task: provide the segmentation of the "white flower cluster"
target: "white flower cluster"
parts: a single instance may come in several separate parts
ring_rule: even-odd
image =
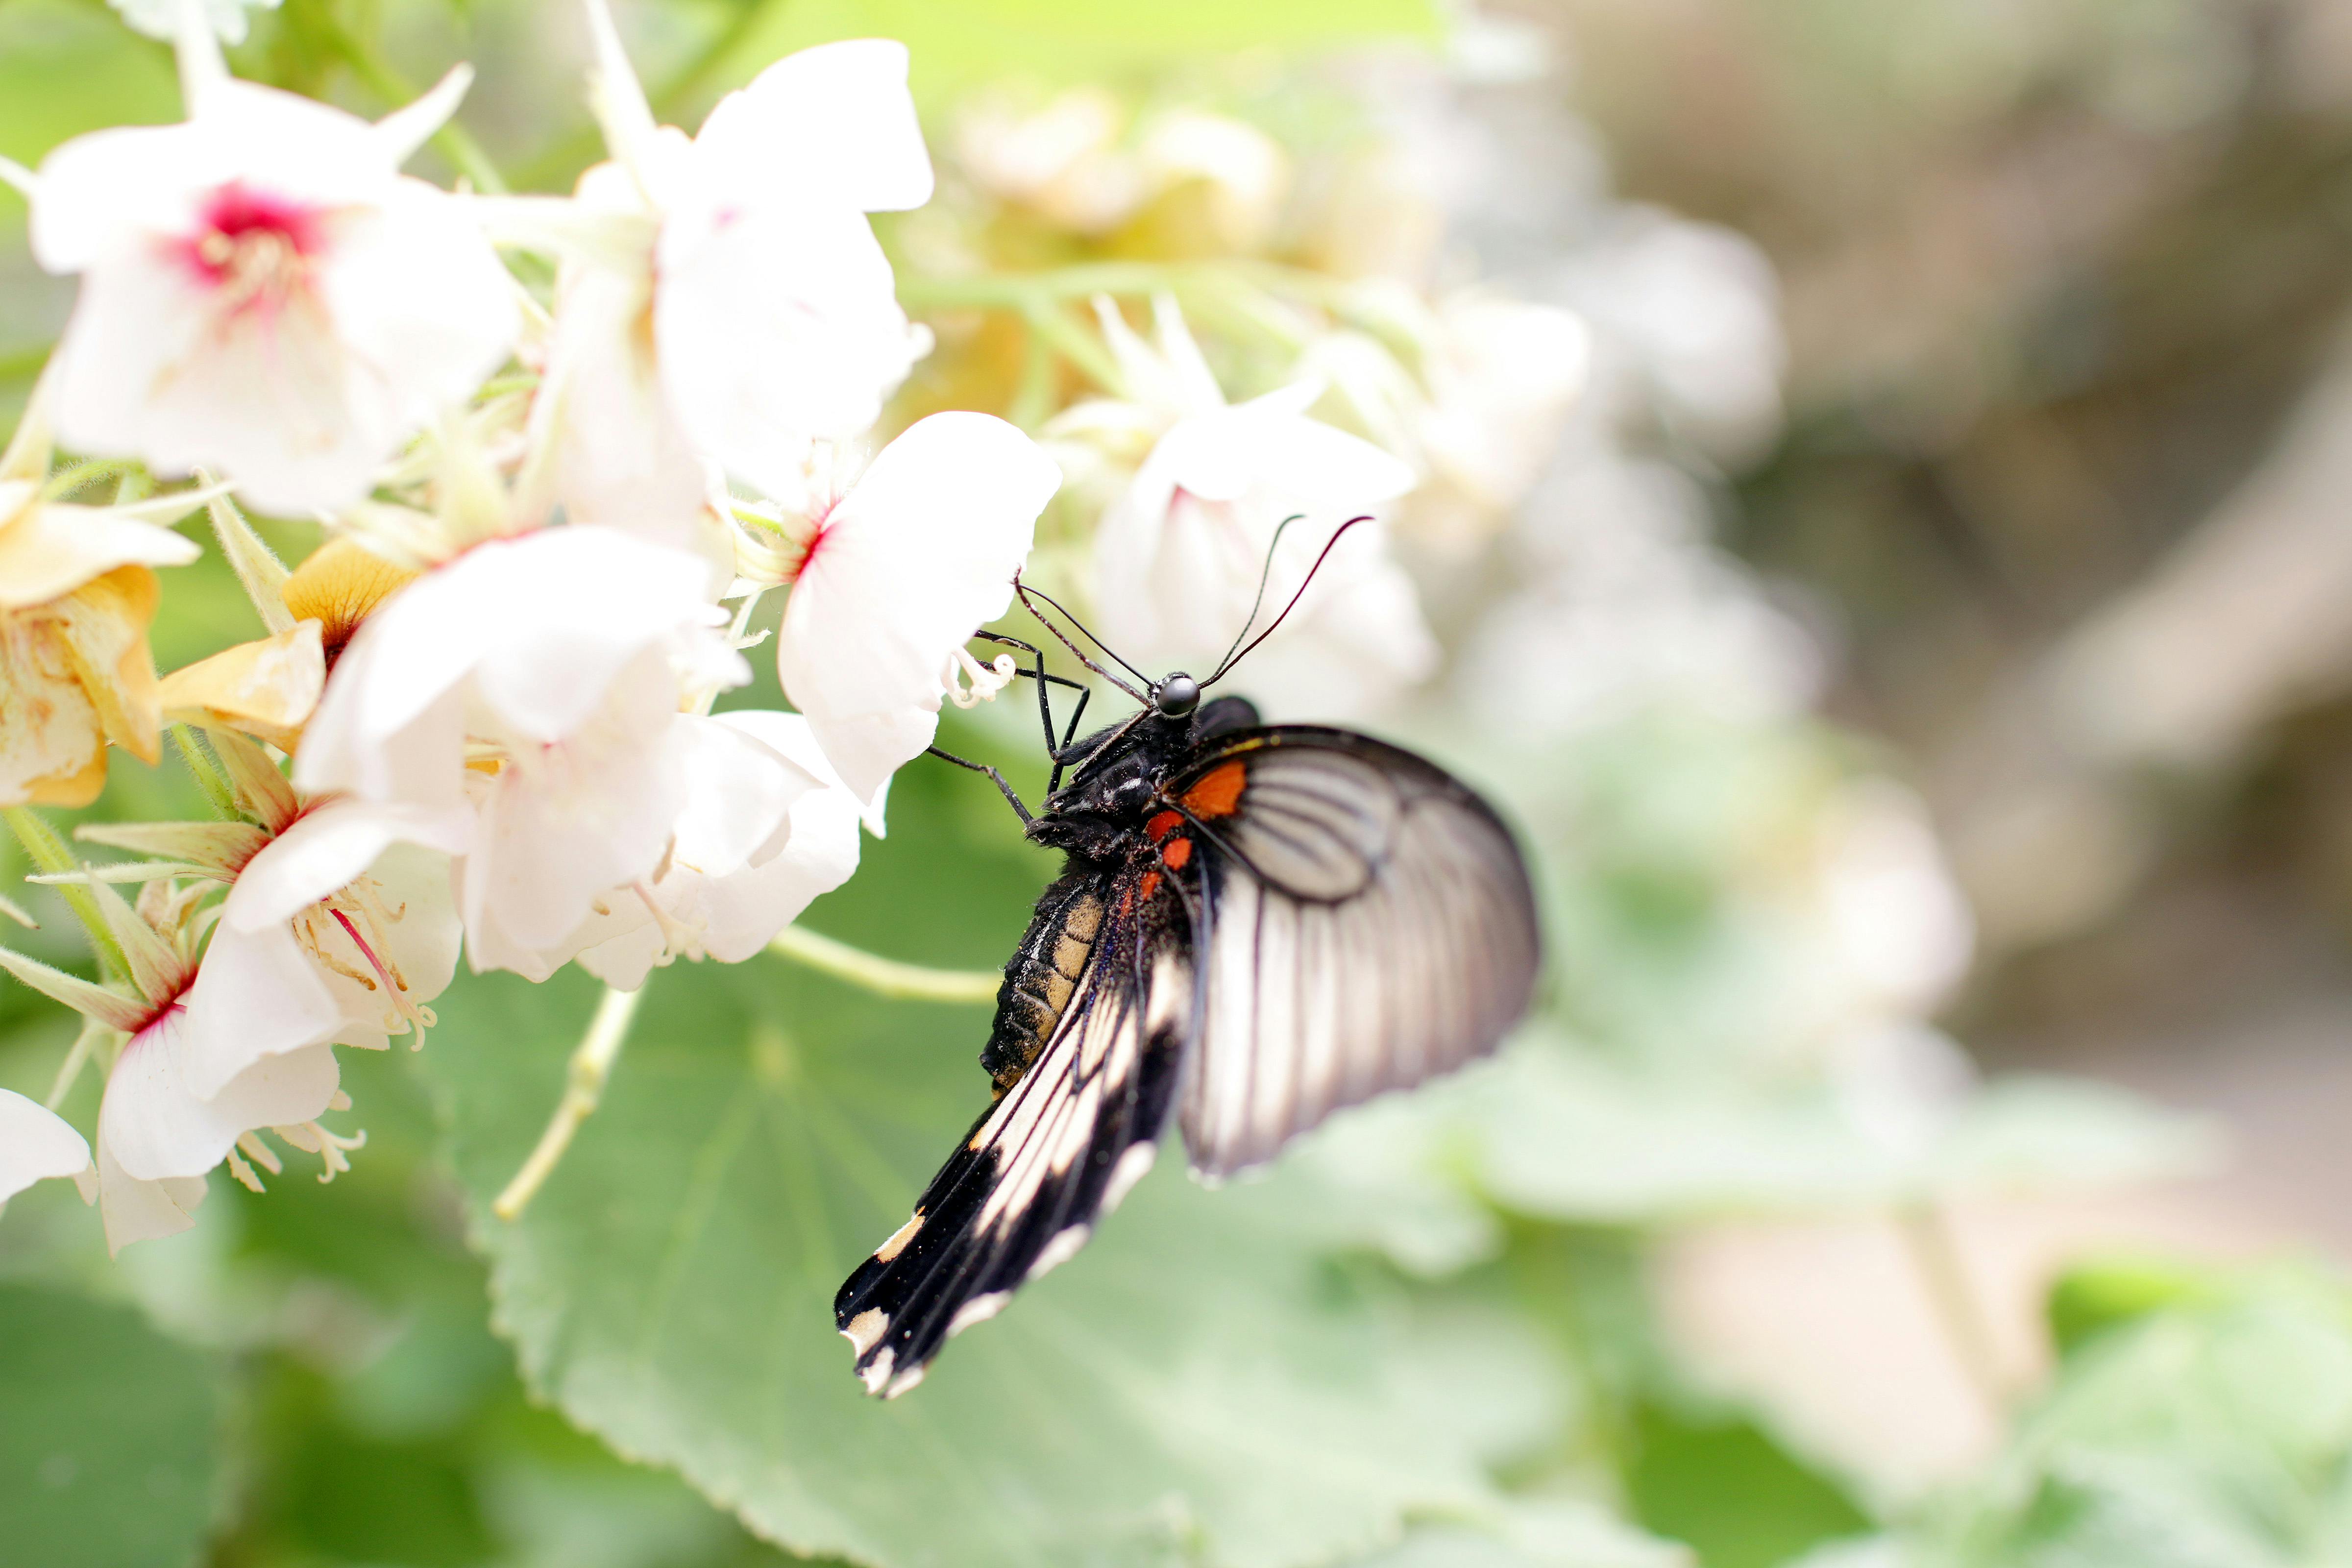
[[[401,174],[400,166],[456,108],[465,71],[381,123],[228,76],[199,8],[186,5],[178,36],[188,120],[82,136],[25,173],[36,258],[82,281],[80,299],[0,486],[10,699],[0,710],[0,803],[79,804],[96,794],[109,737],[154,758],[159,718],[203,724],[239,819],[86,832],[152,857],[136,906],[87,873],[79,879],[122,960],[117,983],[94,986],[11,952],[0,962],[90,1019],[89,1048],[112,1049],[95,1146],[20,1096],[0,1101],[0,1195],[46,1175],[89,1175],[113,1246],[184,1227],[213,1165],[278,1167],[263,1129],[339,1166],[345,1143],[319,1121],[341,1100],[332,1047],[421,1038],[458,958],[541,979],[572,960],[619,988],[677,956],[741,961],[856,868],[861,819],[878,828],[889,774],[927,747],[972,632],[999,615],[1060,472],[1017,428],[982,414],[922,419],[855,473],[855,448],[929,341],[903,314],[866,212],[922,204],[933,180],[896,43],[846,42],[789,58],[717,107],[697,138],[655,124],[600,6],[592,98],[614,150],[569,198],[478,199]],[[164,681],[81,678],[144,638],[156,565],[184,563],[194,547],[157,525],[207,503],[272,634]],[[68,508],[45,500],[50,430],[73,450],[223,482],[140,505]],[[742,627],[761,592],[789,584],[778,668],[797,711],[709,712],[715,695],[750,681]],[[226,487],[263,511],[322,520],[337,540],[289,575],[214,491]],[[502,264],[499,245],[551,254],[562,268],[550,319]],[[483,384],[515,360],[541,374],[519,410]],[[720,476],[778,503],[738,501]]]
[[[931,413],[872,449],[893,395],[935,341],[908,316],[868,215],[925,207],[935,182],[897,42],[838,42],[786,58],[717,105],[695,135],[656,122],[601,0],[589,0],[590,100],[610,153],[562,198],[446,190],[401,173],[467,89],[466,68],[380,123],[228,75],[203,0],[176,0],[184,122],[100,131],[1,174],[28,197],[35,258],[81,283],[78,306],[0,470],[0,798],[28,849],[46,830],[23,807],[89,804],[115,744],[153,762],[173,722],[223,820],[84,827],[79,835],[147,858],[93,868],[47,861],[101,950],[103,984],[0,949],[0,964],[89,1020],[51,1106],[88,1061],[108,1072],[94,1149],[47,1108],[0,1095],[0,1200],[42,1176],[79,1176],[115,1246],[184,1227],[215,1164],[253,1184],[281,1163],[266,1132],[340,1169],[352,1142],[320,1121],[343,1107],[333,1047],[420,1043],[459,961],[543,980],[569,963],[625,991],[674,959],[745,960],[856,868],[861,826],[880,833],[889,778],[932,742],[941,702],[993,696],[1013,675],[965,651],[1002,615],[1050,502],[1076,520],[1055,563],[1128,657],[1162,668],[1212,661],[1260,604],[1286,602],[1349,518],[1440,489],[1491,515],[1526,490],[1584,372],[1583,327],[1567,311],[1466,295],[1433,308],[1381,285],[1348,283],[1332,312],[1352,324],[1296,336],[1265,395],[1233,402],[1169,293],[1153,299],[1150,342],[1101,295],[1025,310],[1049,367],[1055,342],[1104,395],[1016,400],[1045,445],[990,414]],[[1413,589],[1378,521],[1351,532],[1253,678],[1287,705],[1346,713],[1421,681],[1439,658]],[[1085,233],[1205,183],[1218,236],[1256,245],[1286,184],[1279,149],[1236,121],[1183,114],[1154,121],[1140,162],[1095,171],[1124,192],[1086,208]],[[166,525],[205,508],[268,634],[157,680],[146,645],[162,567],[196,551]],[[973,177],[1055,211],[1050,152],[1071,105],[974,130]],[[781,589],[775,669],[793,711],[712,709],[750,679],[754,607]],[[289,573],[234,504],[322,525],[327,542]],[[113,506],[68,505],[93,468],[127,476]],[[92,461],[53,474],[54,444]]]

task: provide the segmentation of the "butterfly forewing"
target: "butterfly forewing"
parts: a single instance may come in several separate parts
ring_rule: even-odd
[[[1180,934],[1136,889],[1136,874],[1100,877],[1091,902],[1064,899],[1060,910],[1104,911],[1088,932],[1093,945],[1041,1052],[991,1107],[929,1185],[909,1221],[849,1278],[835,1299],[836,1324],[856,1348],[856,1368],[873,1393],[895,1394],[912,1388],[946,1339],[1000,1310],[1017,1288],[1069,1258],[1149,1165],[1174,1094],[1185,1039],[1191,1030],[1189,966]]]
[[[1526,1007],[1538,965],[1538,936],[1531,889],[1509,831],[1475,795],[1423,759],[1352,732],[1302,726],[1253,730],[1215,743],[1168,786],[1199,853],[1183,853],[1199,912],[1197,962],[1205,980],[1199,1036],[1187,1054],[1181,1119],[1194,1170],[1218,1177],[1260,1163],[1335,1110],[1454,1068],[1492,1049]]]

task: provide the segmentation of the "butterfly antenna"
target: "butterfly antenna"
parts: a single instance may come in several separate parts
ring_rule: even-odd
[[[1251,608],[1241,629],[1215,668],[1221,672],[1230,666],[1237,649],[1253,626],[1264,602],[1276,556],[1283,534],[1294,523],[1303,520],[1305,513],[1293,513],[1278,525],[1271,540]]]
[[[1203,689],[1220,679],[1235,665],[1274,633],[1300,601],[1321,566],[1340,540],[1349,531],[1359,524],[1371,521],[1368,513],[1349,519],[1335,531],[1319,553],[1298,589],[1283,610],[1266,628],[1237,653],[1230,654],[1217,668],[1213,673],[1200,683]]]
[[[1034,616],[1087,668],[1137,700],[1148,703],[1148,693],[1129,685],[1095,661],[1038,608],[1034,600],[1041,600],[1053,608],[1107,656],[1141,681],[1147,689],[1151,680],[1109,648],[1065,607],[1040,590],[1027,587],[1016,571],[1013,579],[1016,594]]]

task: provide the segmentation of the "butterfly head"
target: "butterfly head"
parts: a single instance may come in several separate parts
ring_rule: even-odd
[[[1189,674],[1181,671],[1171,673],[1150,686],[1150,695],[1151,707],[1162,718],[1181,718],[1191,715],[1198,707],[1201,698],[1201,683]]]

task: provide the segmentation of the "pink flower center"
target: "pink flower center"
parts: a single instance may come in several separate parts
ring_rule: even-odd
[[[310,262],[325,249],[327,211],[232,181],[211,191],[200,207],[196,233],[176,243],[179,257],[199,281],[222,291],[226,307],[232,311],[274,308],[304,285]]]

